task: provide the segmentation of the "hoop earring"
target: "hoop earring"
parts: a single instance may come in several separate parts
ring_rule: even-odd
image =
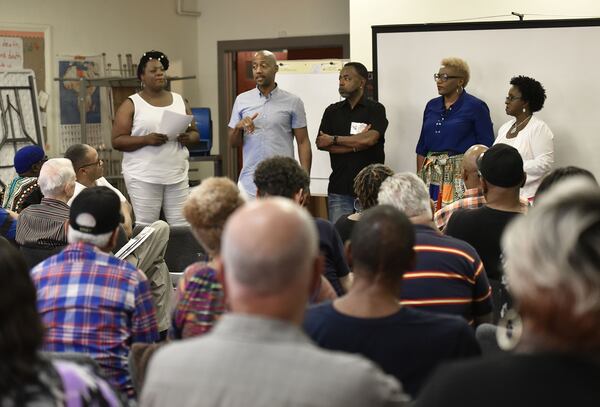
[[[497,343],[500,348],[505,351],[511,351],[517,346],[521,338],[523,330],[523,323],[521,317],[515,309],[509,309],[498,323],[496,334]]]
[[[353,204],[355,212],[358,213],[362,212],[362,206],[359,199],[357,198],[355,198]]]

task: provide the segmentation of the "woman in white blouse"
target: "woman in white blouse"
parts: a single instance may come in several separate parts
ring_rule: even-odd
[[[542,179],[551,169],[554,160],[553,133],[545,122],[532,114],[542,109],[546,97],[545,88],[535,79],[523,76],[512,77],[510,83],[511,87],[506,98],[506,113],[514,118],[501,126],[494,144],[503,143],[515,147],[520,153],[524,162],[524,170],[527,176],[527,180],[521,191],[521,197],[532,200]]]

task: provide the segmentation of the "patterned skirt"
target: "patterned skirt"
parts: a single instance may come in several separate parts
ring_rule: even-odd
[[[422,168],[419,175],[428,187],[431,199],[435,202],[435,211],[463,197],[464,191],[464,184],[462,178],[462,166],[463,154],[449,156],[447,152],[429,152],[426,157]]]

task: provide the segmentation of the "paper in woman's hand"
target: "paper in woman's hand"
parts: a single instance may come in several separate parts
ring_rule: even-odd
[[[176,141],[178,136],[186,131],[194,116],[183,114],[178,113],[168,110],[163,110],[161,118],[156,132],[160,134],[164,134],[168,136],[169,141]]]

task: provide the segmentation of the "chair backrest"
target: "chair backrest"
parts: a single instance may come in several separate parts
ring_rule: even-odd
[[[45,248],[36,248],[30,247],[20,246],[20,250],[23,254],[25,258],[26,263],[29,269],[31,269],[41,262],[63,250],[65,246],[59,246],[51,249]]]
[[[206,259],[206,254],[204,250],[193,235],[190,227],[186,226],[170,226],[170,236],[165,255],[165,261],[170,272],[182,272],[188,266],[198,261]]]
[[[198,144],[188,147],[191,156],[198,156],[209,155],[212,147],[213,137],[211,113],[210,108],[202,107],[197,108],[190,108],[193,115],[200,134],[200,141]]]

